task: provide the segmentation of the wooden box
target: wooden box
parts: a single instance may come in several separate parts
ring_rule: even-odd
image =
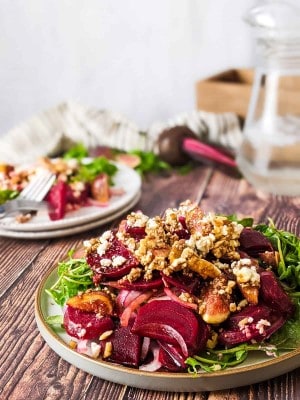
[[[233,69],[221,73],[204,80],[201,80],[196,83],[196,104],[198,109],[205,111],[220,113],[225,112],[235,112],[243,120],[245,119],[248,109],[254,75],[254,70],[250,69]]]
[[[247,114],[252,88],[254,73],[254,69],[233,69],[221,73],[204,80],[196,82],[196,92],[197,108],[204,111],[220,113],[225,112],[234,112],[240,117],[243,122]],[[289,76],[282,76],[278,84],[278,88],[280,96],[278,96],[277,112],[281,114],[291,114],[300,115],[300,76],[291,75]]]

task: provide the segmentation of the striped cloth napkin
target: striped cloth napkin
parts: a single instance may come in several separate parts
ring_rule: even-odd
[[[199,138],[221,144],[235,151],[240,144],[242,135],[238,117],[233,113],[216,114],[202,111],[193,111],[189,113],[184,113],[166,122],[154,122],[146,132],[141,132],[137,125],[116,112],[85,107],[75,102],[64,102],[33,117],[12,129],[0,138],[0,163],[17,164],[31,162],[39,157],[44,156],[54,157],[64,152],[77,143],[83,143],[86,147],[107,146],[127,151],[138,149],[146,151],[155,151],[157,139],[163,130],[177,125],[186,125],[196,133]]]

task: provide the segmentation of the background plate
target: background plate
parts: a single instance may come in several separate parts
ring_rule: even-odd
[[[12,238],[27,239],[43,239],[59,237],[63,237],[87,231],[103,225],[108,223],[120,217],[127,212],[139,201],[141,193],[139,192],[136,197],[118,211],[107,216],[101,219],[86,223],[81,225],[81,224],[67,228],[55,230],[39,231],[27,232],[29,231],[17,231],[6,229],[0,229],[0,236]]]
[[[47,212],[40,212],[29,221],[22,224],[16,222],[14,218],[4,218],[0,220],[0,229],[4,230],[28,232],[33,232],[64,229],[67,228],[81,225],[89,222],[103,219],[122,209],[130,202],[136,199],[141,189],[141,177],[136,171],[122,164],[116,163],[118,170],[114,178],[115,188],[120,188],[124,189],[125,194],[118,196],[113,196],[106,207],[83,207],[76,211],[70,212],[65,215],[64,219],[55,221],[50,220]]]
[[[55,304],[51,298],[45,293],[45,289],[51,287],[57,279],[56,266],[46,275],[40,284],[36,293],[35,302],[35,316],[38,328],[41,334],[50,347],[60,356],[73,365],[95,376],[117,383],[145,389],[175,392],[196,392],[218,390],[253,384],[265,380],[284,374],[300,366],[300,348],[275,358],[267,358],[263,353],[251,354],[246,362],[240,367],[236,367],[219,372],[209,373],[203,373],[196,375],[185,373],[151,372],[147,372],[121,366],[111,363],[93,359],[78,353],[67,346],[71,338],[63,331],[55,331],[50,328],[44,320],[48,316],[62,314],[61,307]]]

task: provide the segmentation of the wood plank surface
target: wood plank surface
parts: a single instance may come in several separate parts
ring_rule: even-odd
[[[37,328],[34,316],[34,298],[36,290],[45,273],[64,257],[69,249],[78,247],[84,239],[101,234],[104,230],[117,225],[120,219],[109,224],[87,232],[68,237],[42,240],[20,240],[0,237],[0,299],[1,303],[0,324],[0,400],[39,400],[43,399],[60,400],[96,399],[111,400],[222,400],[230,399],[253,400],[287,400],[300,399],[300,368],[271,380],[248,386],[219,391],[196,393],[175,393],[144,390],[112,383],[90,375],[64,361],[45,343]],[[267,222],[268,218],[272,218],[278,227],[300,234],[300,198],[267,195],[256,191],[245,180],[232,177],[210,167],[198,165],[187,175],[180,175],[174,172],[159,176],[155,175],[148,176],[144,179],[141,199],[135,207],[152,216],[162,213],[168,207],[175,207],[182,201],[188,198],[199,202],[204,211],[214,211],[228,214],[235,213],[241,216],[254,216],[256,222]]]

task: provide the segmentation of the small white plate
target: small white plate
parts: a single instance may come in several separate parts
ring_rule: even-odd
[[[120,189],[124,189],[124,194],[117,196],[113,196],[110,200],[108,205],[103,207],[97,207],[93,206],[87,207],[83,207],[76,211],[68,212],[62,220],[52,221],[50,219],[47,212],[40,212],[26,223],[17,223],[14,218],[4,218],[0,220],[0,229],[4,230],[26,232],[34,232],[67,229],[65,228],[76,227],[92,222],[99,221],[109,216],[113,216],[116,212],[122,210],[128,203],[133,201],[138,195],[141,189],[141,177],[136,171],[122,164],[116,163],[118,170],[114,178],[114,187]]]
[[[101,219],[67,228],[60,229],[56,230],[36,231],[31,232],[27,231],[17,231],[6,229],[0,229],[0,236],[9,238],[24,239],[44,239],[68,236],[87,231],[98,227],[106,224],[118,218],[131,209],[139,201],[141,193],[139,192],[133,200],[132,200],[121,209]]]
[[[57,266],[48,272],[38,287],[35,298],[35,317],[38,328],[41,334],[50,347],[60,356],[71,364],[84,371],[101,378],[120,384],[127,385],[144,389],[177,392],[195,392],[219,390],[248,385],[273,378],[286,373],[300,366],[300,348],[282,355],[276,358],[270,358],[261,353],[251,354],[245,362],[240,366],[216,372],[208,373],[202,373],[195,375],[187,373],[151,372],[140,371],[136,369],[120,366],[120,365],[93,359],[87,356],[78,353],[67,345],[71,339],[63,330],[55,331],[45,322],[47,316],[61,315],[62,311],[45,292],[45,288],[49,288],[57,281]]]

